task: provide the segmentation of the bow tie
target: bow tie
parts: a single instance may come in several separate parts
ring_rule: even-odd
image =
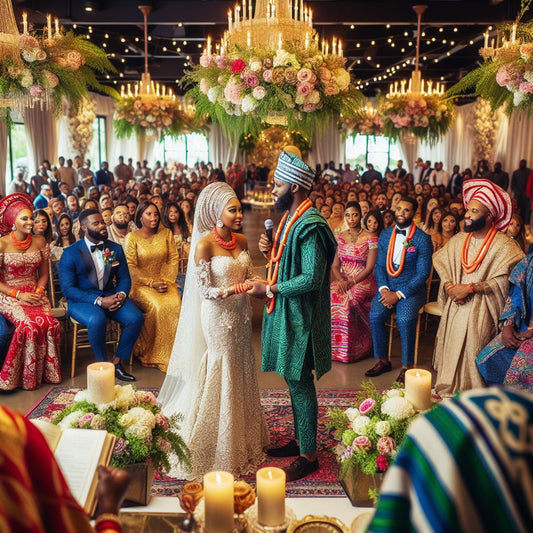
[[[103,251],[104,247],[104,244],[102,243],[99,244],[91,245],[90,248],[91,253],[94,253],[97,249],[101,251]]]
[[[399,234],[405,236],[407,235],[407,230],[398,229],[397,227],[396,232],[396,234]]]

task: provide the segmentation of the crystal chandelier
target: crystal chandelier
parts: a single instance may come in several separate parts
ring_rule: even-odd
[[[141,76],[141,80],[132,84],[130,83],[121,86],[121,99],[130,98],[136,98],[152,100],[156,99],[163,103],[166,101],[170,104],[175,103],[175,96],[170,88],[168,89],[162,84],[152,81],[148,68],[148,30],[147,19],[152,9],[152,5],[139,5],[138,8],[142,12],[144,19],[144,72]]]
[[[391,97],[399,94],[414,93],[419,93],[423,95],[429,95],[434,94],[439,95],[443,95],[445,91],[444,84],[437,83],[435,84],[430,80],[425,80],[421,77],[421,73],[419,69],[419,57],[421,30],[421,21],[422,15],[428,6],[426,5],[414,5],[413,9],[417,15],[417,35],[416,52],[415,67],[410,80],[401,80],[400,83],[396,82],[390,84],[389,91],[387,97]]]

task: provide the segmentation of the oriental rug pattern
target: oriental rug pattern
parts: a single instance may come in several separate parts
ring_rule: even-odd
[[[331,449],[335,444],[326,427],[326,415],[329,408],[336,407],[346,408],[354,401],[355,391],[344,389],[319,389],[317,393],[319,406],[318,435],[319,470],[302,480],[287,484],[287,497],[343,497],[345,494],[338,480],[338,467]],[[293,438],[293,428],[292,411],[288,390],[268,388],[262,390],[261,399],[271,436],[272,446],[278,446]],[[70,404],[79,389],[59,386],[51,389],[38,404],[26,416],[31,419],[40,417],[52,419],[56,413]],[[175,496],[181,489],[184,482],[176,479],[156,476],[152,490],[153,496]],[[268,458],[262,466],[270,464],[283,467],[289,464],[295,458]],[[255,476],[244,476],[245,480],[255,486]],[[145,388],[157,394],[159,389]]]

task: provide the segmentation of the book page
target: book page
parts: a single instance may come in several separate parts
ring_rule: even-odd
[[[42,419],[36,419],[34,420],[30,420],[41,432],[45,438],[48,445],[53,452],[54,452],[61,437],[62,429],[58,426],[46,420]]]
[[[69,487],[73,495],[81,506],[85,508],[88,503],[88,498],[95,475],[97,467],[100,463],[100,458],[108,433],[104,430],[76,429],[65,429],[55,451],[56,458]]]

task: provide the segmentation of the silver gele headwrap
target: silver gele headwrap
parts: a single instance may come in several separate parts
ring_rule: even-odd
[[[291,152],[283,151],[279,157],[277,167],[274,174],[274,178],[293,184],[296,184],[308,190],[312,188],[315,177],[315,171],[295,154]]]
[[[233,198],[237,198],[235,192],[231,186],[224,182],[215,182],[208,185],[203,189],[198,197],[195,209],[195,221],[199,232],[207,231],[212,229],[221,215],[229,201]]]

